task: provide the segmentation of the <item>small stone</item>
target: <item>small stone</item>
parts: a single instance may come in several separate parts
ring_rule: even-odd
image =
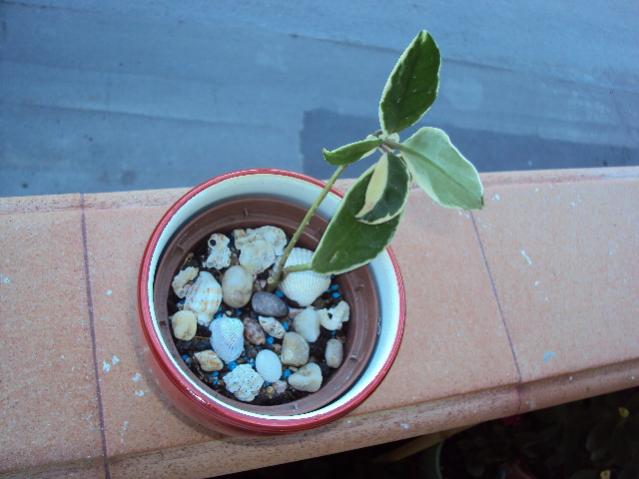
[[[258,345],[264,344],[265,340],[265,335],[264,331],[256,319],[246,318],[243,320],[244,328],[244,336],[251,344]]]
[[[244,306],[250,301],[253,289],[253,276],[242,266],[237,265],[229,268],[225,271],[222,280],[222,288],[223,302],[229,306],[235,308],[240,308]]]
[[[276,353],[281,353],[282,345],[278,343],[272,345],[272,350]]]
[[[330,367],[334,368],[338,368],[341,364],[343,360],[343,346],[342,342],[336,339],[329,339],[326,345],[325,356],[326,364]]]
[[[201,369],[206,372],[217,371],[223,369],[224,365],[222,361],[215,352],[209,349],[201,352],[196,352],[194,355],[200,365]]]
[[[321,325],[325,328],[330,331],[335,331],[341,329],[343,323],[349,321],[350,308],[348,304],[344,301],[340,301],[335,307],[329,309],[325,315],[321,319]]]
[[[239,401],[249,402],[253,400],[259,392],[264,382],[263,378],[248,364],[241,364],[223,377],[226,389],[236,397]]]
[[[305,309],[295,317],[293,324],[295,331],[302,335],[306,341],[311,343],[316,341],[320,334],[320,314],[312,307],[305,308]]]
[[[251,305],[254,311],[259,314],[264,316],[279,317],[286,316],[288,313],[288,308],[284,301],[273,294],[266,292],[254,292],[251,302]]]
[[[273,389],[274,395],[278,396],[283,394],[285,393],[288,386],[286,381],[280,380],[273,382],[271,386]]]
[[[196,278],[199,272],[198,268],[192,267],[192,266],[184,269],[179,272],[174,278],[172,282],[172,287],[175,293],[178,298],[184,298],[188,292],[194,279]]]
[[[266,333],[275,338],[279,339],[283,338],[286,331],[281,323],[276,319],[272,317],[266,316],[259,316],[258,319],[260,325]]]
[[[297,333],[293,332],[287,332],[284,337],[281,354],[281,360],[283,364],[298,366],[306,364],[309,357],[309,346],[304,337]]]
[[[308,392],[315,392],[320,389],[322,382],[322,375],[320,367],[314,363],[308,363],[288,378],[288,383],[296,390]]]
[[[281,377],[282,371],[282,365],[278,356],[270,350],[265,349],[259,352],[255,360],[255,367],[258,372],[266,382],[272,382],[276,381]]]
[[[171,318],[171,323],[174,335],[178,339],[189,341],[195,336],[197,329],[197,321],[195,315],[192,311],[183,310],[175,313]]]

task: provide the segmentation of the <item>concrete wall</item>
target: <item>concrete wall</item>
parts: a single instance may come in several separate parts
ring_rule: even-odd
[[[324,177],[331,173],[320,156],[321,146],[334,147],[377,129],[377,98],[398,54],[421,27],[432,31],[443,54],[440,97],[423,123],[446,128],[454,142],[482,171],[639,164],[639,3],[622,1],[472,2],[463,1],[307,2],[168,1],[106,2],[102,0],[25,0],[0,2],[0,195],[119,190],[190,185],[222,172],[245,167],[276,166]]]

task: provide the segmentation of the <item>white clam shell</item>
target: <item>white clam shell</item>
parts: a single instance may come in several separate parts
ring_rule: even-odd
[[[219,357],[214,351],[210,350],[205,350],[198,352],[194,353],[194,355],[200,365],[201,369],[206,372],[217,371],[223,369],[224,365],[222,361]]]
[[[320,389],[322,382],[322,375],[320,367],[314,363],[308,363],[288,378],[288,383],[296,390],[308,392],[315,392]]]
[[[278,380],[282,374],[282,365],[280,359],[272,350],[264,349],[258,353],[255,359],[255,368],[265,381],[272,383]]]
[[[302,312],[295,316],[293,323],[294,330],[302,335],[306,341],[311,343],[316,341],[320,334],[320,315],[317,310],[311,307],[307,307]]]
[[[213,349],[224,362],[230,362],[235,360],[242,354],[244,347],[244,325],[240,319],[223,316],[211,322],[209,327],[211,334],[210,342]]]
[[[197,321],[195,315],[192,311],[184,310],[175,313],[171,318],[171,323],[174,335],[178,339],[187,341],[192,339],[195,335],[197,330]]]
[[[304,338],[300,334],[293,332],[287,332],[284,336],[282,345],[281,356],[281,363],[294,366],[302,366],[308,362],[310,349],[308,344]]]
[[[191,286],[192,281],[197,277],[199,271],[198,268],[190,266],[182,270],[173,278],[172,283],[172,287],[175,293],[178,298],[184,298],[187,294]]]
[[[326,345],[325,352],[325,356],[326,364],[330,367],[334,368],[338,368],[341,364],[343,360],[343,346],[342,342],[338,340],[333,338],[328,340]]]
[[[198,323],[204,326],[209,326],[213,316],[220,306],[222,299],[222,293],[221,286],[209,272],[203,271],[199,273],[195,282],[187,293],[184,305],[184,309],[192,311],[196,314]]]
[[[214,233],[209,238],[207,243],[208,245],[208,256],[202,265],[207,268],[211,268],[220,270],[229,266],[231,262],[231,251],[228,246],[230,241],[226,235],[218,233]]]
[[[310,306],[330,285],[330,275],[321,274],[311,271],[301,271],[287,274],[284,279],[280,284],[280,289],[288,298],[296,302],[301,306]],[[313,252],[309,250],[301,248],[293,248],[286,262],[285,267],[310,263],[312,258]]]
[[[321,326],[331,331],[338,330],[342,328],[343,323],[349,321],[350,307],[346,301],[341,301],[335,306],[327,310],[327,314],[324,314],[321,319]]]
[[[278,320],[273,317],[263,316],[258,316],[259,323],[263,330],[268,334],[273,337],[277,339],[283,338],[286,332],[283,326]]]
[[[263,378],[248,364],[243,364],[238,366],[231,372],[223,376],[226,389],[234,395],[239,400],[247,402],[252,401],[259,392],[264,382]]]
[[[222,285],[223,301],[229,306],[235,308],[240,308],[246,305],[251,298],[253,287],[253,275],[242,266],[236,265],[226,270],[222,279]]]

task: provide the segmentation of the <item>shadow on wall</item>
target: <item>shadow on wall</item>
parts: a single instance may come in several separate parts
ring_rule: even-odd
[[[494,132],[466,129],[444,124],[431,125],[445,130],[462,153],[476,165],[480,172],[539,169],[578,168],[612,166],[627,166],[639,163],[639,149],[619,146],[576,143],[541,138],[537,136],[527,135],[500,134]],[[321,153],[323,147],[331,149],[364,137],[373,131],[378,124],[377,117],[365,118],[341,114],[324,109],[317,109],[304,112],[303,127],[300,134],[300,146],[303,159],[303,171],[312,176],[325,179],[331,175],[333,168],[324,162]],[[356,177],[374,162],[375,155],[369,160],[360,162],[348,169],[346,173],[346,177]],[[413,128],[405,136],[409,136],[417,128]]]

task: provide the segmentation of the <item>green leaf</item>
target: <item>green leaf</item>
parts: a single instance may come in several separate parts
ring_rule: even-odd
[[[331,164],[338,166],[351,164],[371,154],[382,143],[381,139],[373,137],[345,145],[331,151],[324,148],[322,152],[326,161]]]
[[[402,144],[397,145],[401,151],[418,185],[436,202],[447,207],[457,207],[467,209],[480,209],[483,205],[483,187],[476,169],[457,149],[451,142],[445,132],[439,129],[426,127],[419,130]]]
[[[374,167],[373,173],[367,188],[363,207],[355,217],[360,221],[370,224],[378,224],[386,222],[398,215],[405,207],[408,197],[410,182],[410,176],[402,159],[390,153],[385,153]]]
[[[402,54],[390,75],[383,90],[379,108],[379,117],[382,130],[386,133],[393,133],[401,131],[417,122],[426,112],[434,102],[438,91],[440,60],[440,54],[437,46],[431,35],[426,31],[421,31]]]
[[[358,221],[355,216],[362,208],[367,187],[373,173],[372,166],[355,182],[341,202],[338,210],[331,220],[312,258],[311,265],[313,270],[319,273],[330,274],[339,274],[355,269],[372,261],[390,242],[396,230],[402,214],[384,223],[376,225],[371,225]]]

